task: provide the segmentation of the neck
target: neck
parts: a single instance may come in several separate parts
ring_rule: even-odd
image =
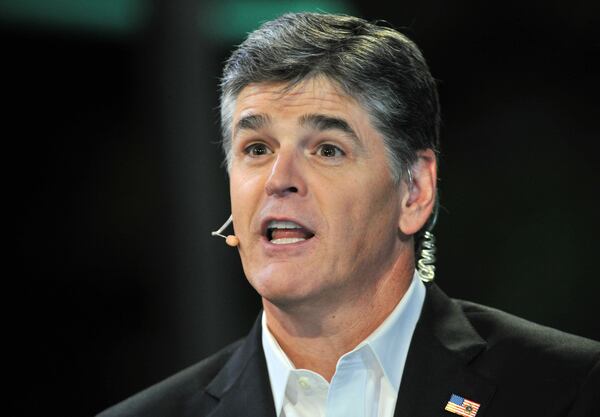
[[[269,329],[283,350],[296,368],[311,370],[323,376],[327,381],[331,381],[339,358],[353,349],[366,338],[383,322],[396,306],[409,288],[414,271],[414,259],[412,251],[405,251],[398,258],[391,268],[371,285],[346,297],[341,296],[327,302],[306,303],[293,308],[279,307],[263,298],[263,303]]]

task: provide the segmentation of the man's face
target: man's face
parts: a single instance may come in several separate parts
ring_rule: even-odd
[[[393,183],[381,135],[374,129],[365,110],[354,100],[325,78],[314,78],[283,92],[284,84],[272,83],[251,84],[241,91],[234,110],[230,190],[235,232],[240,241],[239,249],[245,273],[249,281],[262,297],[276,305],[282,306],[314,300],[327,302],[339,298],[357,297],[373,286],[377,279],[390,270],[399,253],[404,247],[398,233],[398,224],[401,213],[401,187]]]

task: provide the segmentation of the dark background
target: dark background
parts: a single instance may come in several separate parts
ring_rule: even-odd
[[[0,2],[3,174],[8,240],[3,282],[8,372],[3,379],[10,384],[7,416],[88,416],[181,369],[246,333],[256,316],[260,302],[243,277],[236,251],[209,235],[229,216],[227,176],[220,165],[217,88],[222,62],[247,31],[284,10],[306,9],[311,4],[226,1],[55,1],[18,0]],[[440,182],[443,210],[437,230],[439,254],[437,281],[448,294],[486,304],[562,330],[600,340],[598,257],[599,105],[600,43],[598,1],[507,1],[503,2],[420,0],[385,6],[364,1],[310,3],[328,11],[344,11],[370,19],[386,19],[419,43],[439,84],[444,118]]]

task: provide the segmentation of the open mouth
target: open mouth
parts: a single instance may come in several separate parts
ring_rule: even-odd
[[[266,237],[271,244],[282,245],[291,244],[305,241],[314,237],[314,233],[300,225],[291,221],[280,221],[272,220],[267,224],[266,233]]]

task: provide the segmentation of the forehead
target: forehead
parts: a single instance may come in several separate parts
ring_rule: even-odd
[[[344,115],[357,122],[367,121],[368,117],[367,113],[354,98],[345,93],[337,84],[324,77],[315,77],[291,86],[285,83],[274,83],[270,82],[249,84],[241,91],[236,100],[234,112],[234,120],[253,114],[260,113],[274,114],[280,117],[292,116],[304,112],[310,112],[336,114]]]

